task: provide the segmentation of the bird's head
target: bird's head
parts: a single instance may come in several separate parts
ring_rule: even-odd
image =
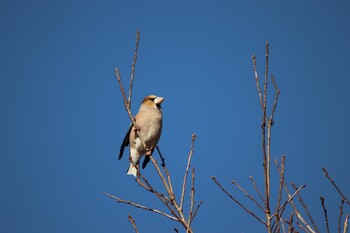
[[[145,97],[142,102],[140,109],[144,108],[148,108],[161,109],[161,104],[164,100],[164,98],[163,97],[159,97],[155,95],[150,95],[146,97]]]

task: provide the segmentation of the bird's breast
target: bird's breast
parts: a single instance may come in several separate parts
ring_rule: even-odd
[[[159,140],[161,134],[162,126],[162,115],[160,111],[159,110],[150,110],[140,111],[136,118],[137,123],[140,127],[140,131],[143,139],[145,143],[148,148],[154,148],[157,144]]]

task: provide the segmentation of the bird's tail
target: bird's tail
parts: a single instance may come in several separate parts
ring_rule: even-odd
[[[133,164],[131,162],[127,172],[128,175],[135,175],[133,176],[137,177],[137,167],[135,167],[139,165],[135,165]]]

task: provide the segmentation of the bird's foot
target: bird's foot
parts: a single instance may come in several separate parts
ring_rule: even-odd
[[[147,149],[145,155],[146,156],[148,156],[152,155],[152,150],[151,149]]]
[[[133,127],[135,128],[134,129],[135,133],[138,131],[140,131],[140,127],[137,125]]]

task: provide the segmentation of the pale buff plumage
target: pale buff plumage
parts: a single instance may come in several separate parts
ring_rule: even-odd
[[[122,143],[120,150],[119,158],[120,160],[123,155],[124,148],[130,144],[130,155],[131,161],[128,169],[127,174],[131,174],[137,177],[137,169],[135,166],[139,167],[139,162],[142,156],[147,152],[146,156],[142,165],[142,169],[146,166],[149,159],[148,155],[152,153],[156,146],[159,140],[161,135],[162,125],[162,119],[161,104],[164,100],[164,98],[153,95],[150,95],[144,98],[137,114],[135,117],[136,123],[139,126],[142,139],[143,139],[146,146],[150,151],[146,151],[140,139],[137,135],[134,127],[131,125]]]

